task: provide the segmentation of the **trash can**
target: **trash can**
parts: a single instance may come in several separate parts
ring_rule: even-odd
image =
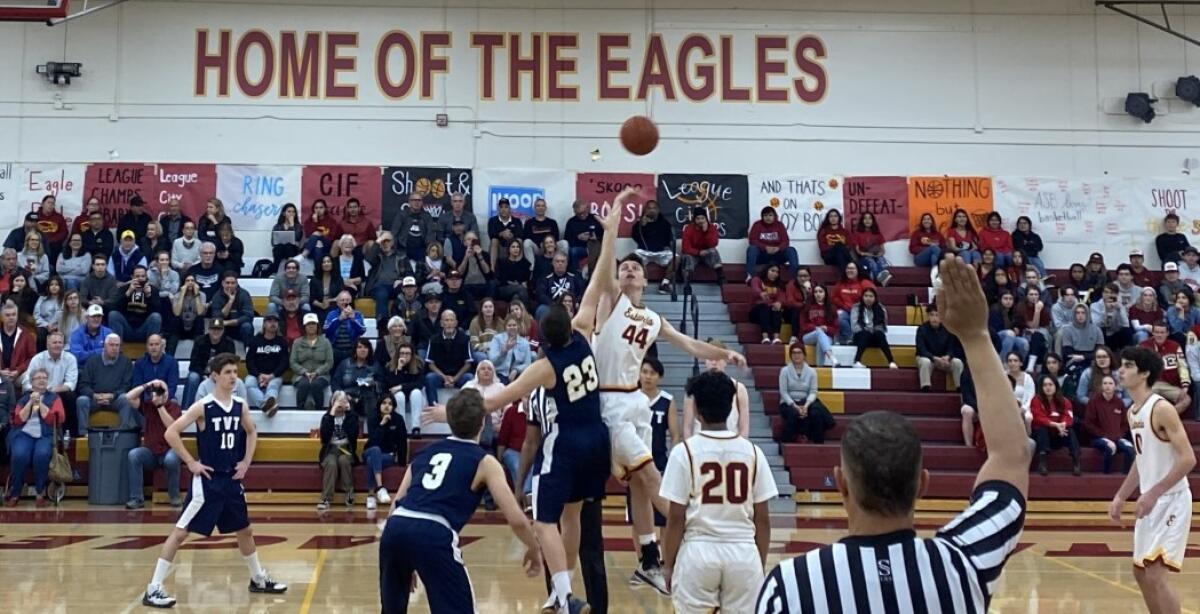
[[[126,501],[128,492],[128,452],[140,445],[140,434],[137,430],[90,429],[88,433],[89,466],[88,471],[88,502],[93,505],[120,505]]]

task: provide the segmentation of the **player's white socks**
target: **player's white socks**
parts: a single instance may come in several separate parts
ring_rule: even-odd
[[[258,558],[256,551],[250,555],[243,557],[248,567],[252,580],[256,580],[262,577],[264,573]]]
[[[157,558],[155,569],[150,585],[155,586],[161,586],[168,575],[170,570],[171,562],[161,558]]]
[[[552,583],[556,599],[558,604],[563,605],[567,604],[572,591],[571,584],[571,576],[569,571],[562,571],[553,574],[552,579]]]
[[[657,541],[657,535],[652,533],[653,534],[641,535],[638,536],[638,545],[643,546],[653,543]]]

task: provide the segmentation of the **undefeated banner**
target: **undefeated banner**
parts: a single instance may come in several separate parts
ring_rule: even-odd
[[[656,194],[655,176],[651,174],[629,173],[579,173],[576,178],[576,199],[588,204],[591,211],[602,216],[607,214],[609,206],[620,193],[628,187],[633,187],[639,191],[626,205],[620,220],[619,237],[629,237],[633,226],[642,215],[642,208],[646,201],[654,199]],[[565,225],[566,219],[559,219],[560,226]]]
[[[877,224],[886,241],[905,240],[910,236],[908,185],[905,177],[885,176],[846,177],[844,187],[844,216],[847,227],[854,228],[865,213],[873,214]]]
[[[343,217],[345,202],[351,198],[356,198],[360,201],[362,214],[378,226],[381,219],[381,168],[376,166],[305,166],[302,173],[301,190],[301,215],[311,214],[311,203],[318,199],[324,200],[332,217],[339,220]]]
[[[987,214],[993,210],[992,181],[990,177],[908,177],[909,207],[909,227],[914,228],[925,213],[931,214],[938,229],[944,233],[950,225],[954,210],[965,209],[976,229],[984,225]]]
[[[420,195],[426,207],[435,218],[439,216],[444,207],[449,207],[452,194],[457,193],[464,195],[467,210],[473,210],[473,174],[472,169],[440,167],[387,167],[383,173],[382,193],[381,197],[382,209],[382,227],[390,229],[412,193]]]
[[[749,199],[747,177],[743,175],[709,174],[659,174],[657,185],[657,200],[663,213],[674,225],[678,233],[689,220],[692,208],[703,207],[708,211],[709,218],[718,225],[721,239],[743,239],[747,237]]]
[[[254,230],[271,231],[285,203],[297,203],[300,199],[302,166],[267,166],[217,165],[217,196],[221,199],[235,231]]]
[[[996,177],[995,182],[995,210],[1001,214],[1006,228],[1012,229],[1018,216],[1030,216],[1035,231],[1040,235],[1045,243],[1068,243],[1083,242],[1094,243],[1117,242],[1118,237],[1144,232],[1144,227],[1134,221],[1145,218],[1145,212],[1151,209],[1148,200],[1143,207],[1135,207],[1129,198],[1131,185],[1128,181],[1103,179],[1080,180],[1028,177]]]

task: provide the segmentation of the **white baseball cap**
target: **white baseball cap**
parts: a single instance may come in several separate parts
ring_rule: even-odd
[[[319,324],[319,318],[316,314],[312,313],[308,313],[304,315],[302,322],[304,326],[310,323],[315,323]]]
[[[90,317],[93,316],[103,316],[104,314],[103,308],[99,305],[93,304],[86,309],[86,315]]]

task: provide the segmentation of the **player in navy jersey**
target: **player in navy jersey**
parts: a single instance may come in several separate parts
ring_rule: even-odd
[[[647,398],[650,409],[651,447],[654,463],[660,472],[665,471],[671,448],[680,441],[681,433],[678,413],[671,394],[659,388],[659,383],[665,372],[663,365],[658,359],[646,357],[643,361],[640,374],[640,390]],[[666,518],[656,509],[654,515],[655,527],[661,528],[666,526]],[[632,498],[628,496],[626,510],[626,522],[632,522],[631,507]],[[630,586],[641,586],[645,583],[636,575],[630,577]],[[631,525],[634,543],[637,543],[636,531]]]
[[[381,538],[379,551],[380,595],[383,614],[407,613],[409,597],[416,575],[425,584],[430,610],[435,613],[475,612],[473,589],[458,546],[458,534],[480,504],[485,487],[489,490],[515,534],[525,545],[524,568],[530,577],[536,576],[542,566],[537,543],[526,519],[507,484],[506,474],[500,462],[480,447],[478,441],[485,414],[481,397],[477,390],[462,390],[450,400],[446,409],[452,436],[426,447],[412,459],[396,495],[392,511]]]
[[[160,608],[172,608],[177,600],[167,594],[162,586],[177,551],[191,532],[208,538],[216,527],[222,534],[235,533],[240,551],[250,571],[249,592],[278,594],[287,591],[287,585],[273,580],[259,562],[249,521],[242,480],[250,467],[257,441],[256,429],[245,400],[233,394],[238,378],[238,356],[227,352],[214,356],[209,365],[217,386],[212,393],[197,401],[166,430],[165,438],[193,476],[187,499],[174,529],[164,544],[152,578],[143,596],[143,605]],[[182,443],[181,432],[195,423],[198,457],[194,458]]]

